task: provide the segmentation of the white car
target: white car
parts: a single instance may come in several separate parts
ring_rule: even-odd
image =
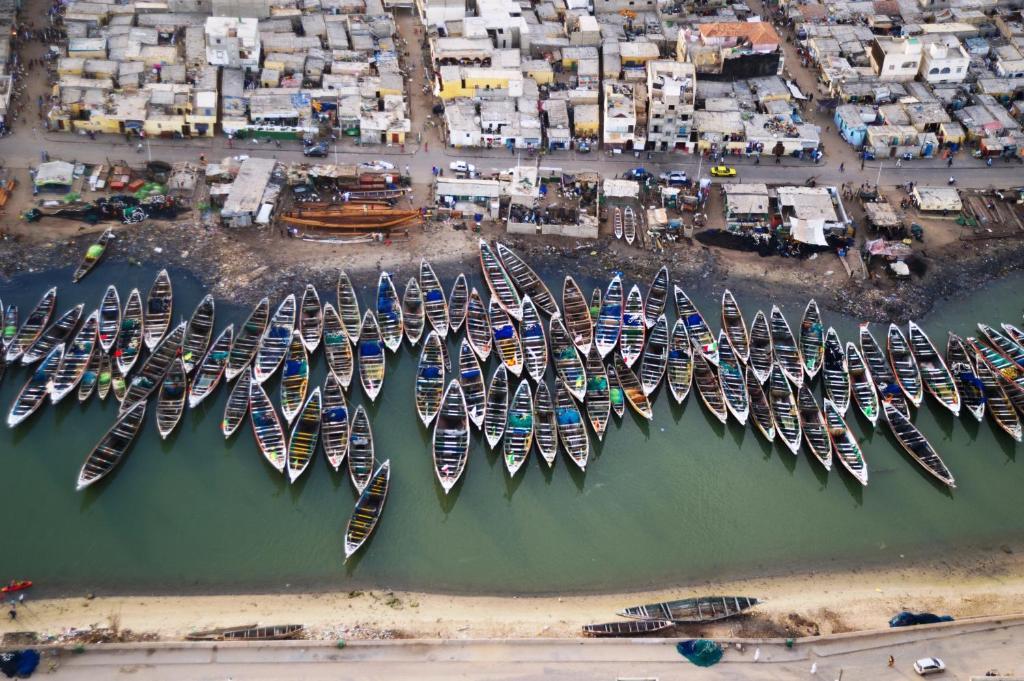
[[[474,165],[462,160],[450,162],[449,169],[458,173],[463,173],[472,176],[476,176],[476,169]]]
[[[916,661],[913,666],[916,673],[922,676],[940,673],[945,671],[945,664],[941,659],[932,657],[930,658],[923,658]]]
[[[374,160],[376,161],[362,162],[358,165],[361,170],[378,171],[389,171],[395,169],[395,164],[381,160]]]

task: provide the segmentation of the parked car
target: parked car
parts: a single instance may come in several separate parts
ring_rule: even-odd
[[[724,165],[718,165],[712,167],[710,170],[710,174],[715,177],[735,177],[737,173],[736,169],[732,167]]]
[[[685,186],[691,184],[685,171],[674,170],[676,171],[670,171],[660,174],[659,179],[671,185],[680,185]]]
[[[641,167],[637,167],[629,170],[624,174],[624,178],[638,181],[642,181],[652,176],[647,170]]]
[[[452,161],[449,165],[450,170],[454,171],[459,174],[464,174],[470,177],[476,177],[476,169],[474,165],[462,160],[458,160],[456,161]]]
[[[913,666],[916,673],[922,676],[945,672],[945,663],[939,658],[929,657],[931,658],[923,658],[916,661]]]
[[[329,144],[325,141],[308,146],[304,146],[303,152],[304,156],[311,157],[326,157],[329,152]]]

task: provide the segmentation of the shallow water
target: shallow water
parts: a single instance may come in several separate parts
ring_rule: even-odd
[[[389,354],[386,383],[378,403],[370,407],[378,457],[392,459],[392,484],[382,523],[358,558],[343,566],[342,533],[355,496],[347,477],[333,474],[321,455],[295,486],[271,469],[258,453],[248,422],[225,444],[218,427],[227,393],[223,387],[199,409],[189,412],[168,442],[160,442],[151,409],[139,440],[110,478],[79,494],[73,487],[83,458],[115,418],[116,401],[77,403],[72,396],[56,408],[47,406],[16,430],[0,430],[0,464],[4,473],[0,511],[6,520],[0,579],[31,578],[48,594],[83,589],[98,591],[230,590],[375,586],[464,592],[529,593],[640,588],[830,564],[854,565],[1024,538],[1024,513],[1020,506],[1024,469],[1014,458],[1018,447],[988,422],[952,418],[927,402],[914,419],[955,474],[959,487],[950,494],[900,451],[885,428],[869,434],[867,421],[849,413],[852,428],[862,437],[871,483],[865,490],[838,468],[827,474],[805,452],[796,457],[732,422],[724,428],[707,415],[695,394],[678,408],[664,387],[657,393],[651,425],[627,413],[621,424],[613,419],[603,444],[596,443],[585,475],[561,455],[550,473],[537,455],[510,481],[500,459],[476,433],[465,477],[447,499],[433,475],[428,432],[416,417],[412,391],[416,358],[405,345],[399,356]],[[123,300],[133,285],[147,291],[156,272],[107,261],[79,285],[70,285],[70,270],[27,275],[0,286],[0,299],[18,303],[24,316],[47,286],[59,283],[58,311],[80,301],[96,306],[108,281],[117,281]],[[944,347],[947,328],[970,335],[975,321],[1019,321],[1023,277],[1016,276],[961,300],[949,301],[922,323],[937,345]],[[189,314],[202,295],[197,281],[175,272],[175,317]],[[29,374],[10,368],[0,389],[0,404],[6,410]],[[689,290],[713,327],[718,327],[718,291]],[[218,304],[217,331],[229,321],[241,322],[249,310]],[[834,324],[844,340],[855,337],[856,322],[824,312],[826,324]],[[768,300],[738,296],[748,322]],[[371,301],[375,278],[356,277],[362,304]],[[803,309],[784,306],[791,327],[797,328]],[[326,364],[321,353],[313,361],[314,376],[322,382]],[[365,403],[356,375],[349,404]],[[394,275],[400,289],[413,271]],[[277,404],[277,379],[267,387]],[[325,303],[334,291],[320,291]]]

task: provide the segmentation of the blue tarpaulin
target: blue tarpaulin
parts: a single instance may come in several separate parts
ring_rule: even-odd
[[[510,339],[514,337],[514,329],[510,324],[505,326],[499,327],[494,329],[494,338],[497,340],[505,340]]]
[[[713,641],[704,639],[680,641],[677,645],[677,651],[695,665],[702,667],[709,667],[719,662],[723,655],[723,651],[720,645]]]

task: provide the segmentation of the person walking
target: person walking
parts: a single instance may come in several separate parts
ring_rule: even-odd
[[[953,164],[953,160],[952,156],[949,156],[947,162],[947,167],[951,167]]]
[[[839,167],[839,170],[841,173],[844,172],[845,168],[845,163],[841,163]]]
[[[894,658],[891,654],[888,657],[888,667],[892,668],[893,666],[894,668]]]

